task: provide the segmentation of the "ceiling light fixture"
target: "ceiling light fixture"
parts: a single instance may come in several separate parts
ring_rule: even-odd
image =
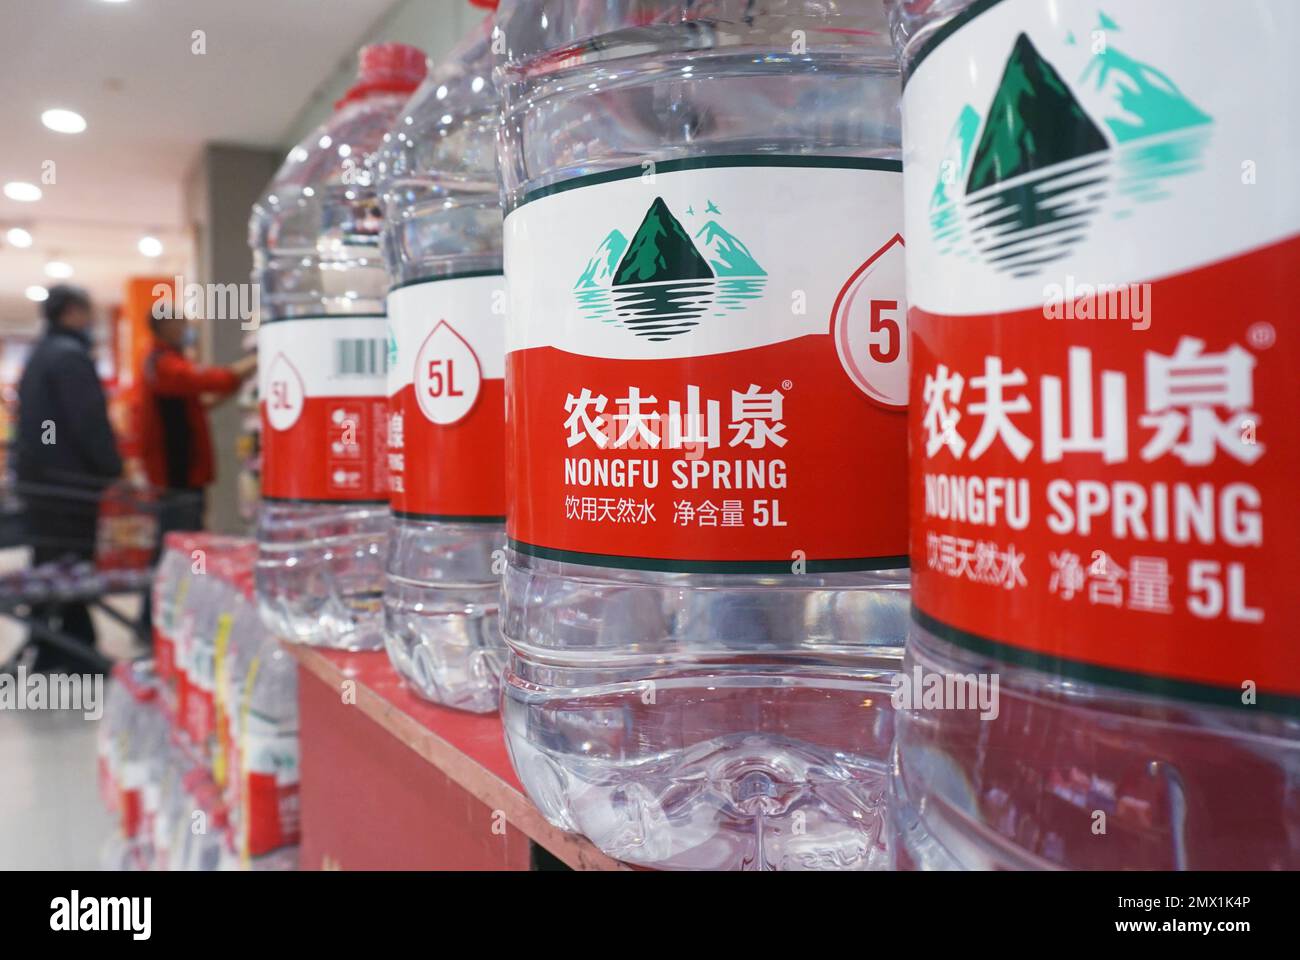
[[[4,185],[4,195],[10,199],[19,202],[35,202],[40,200],[43,194],[39,187],[30,183],[18,181],[12,181]]]
[[[87,126],[86,120],[79,114],[71,110],[60,108],[53,108],[42,112],[41,120],[45,127],[55,132],[67,134],[78,134],[84,132]]]

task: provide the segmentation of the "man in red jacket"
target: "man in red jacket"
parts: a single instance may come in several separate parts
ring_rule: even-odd
[[[160,526],[165,531],[202,529],[205,504],[204,488],[214,479],[215,469],[206,407],[208,401],[222,399],[234,393],[256,368],[256,356],[247,356],[229,367],[201,366],[189,361],[184,352],[190,327],[185,318],[160,309],[151,312],[150,320],[155,342],[144,363],[141,438],[149,484],[163,491],[164,498]]]

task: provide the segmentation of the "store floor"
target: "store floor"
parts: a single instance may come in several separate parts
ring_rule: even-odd
[[[96,780],[96,737],[99,723],[78,711],[29,711],[0,709],[0,870],[25,869],[98,869],[102,848],[115,827],[98,796]],[[96,611],[94,617],[100,649],[112,658],[132,654],[132,637],[119,625]],[[0,663],[6,662],[24,641],[23,627],[6,618],[0,618]],[[26,561],[20,552],[0,552],[0,570],[10,570]],[[136,605],[129,597],[109,600],[128,617],[137,614]]]

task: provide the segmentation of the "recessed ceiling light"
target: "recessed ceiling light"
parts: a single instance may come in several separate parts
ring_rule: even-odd
[[[25,292],[27,299],[36,302],[42,302],[48,299],[48,291],[44,286],[34,285],[28,287]]]
[[[138,249],[141,254],[147,257],[154,258],[161,256],[163,252],[163,245],[157,238],[150,236],[146,236],[141,238],[138,244]]]
[[[68,134],[77,134],[83,132],[87,126],[85,119],[79,114],[71,110],[59,108],[45,110],[41,116],[42,123],[49,129],[53,131]]]
[[[50,261],[45,266],[44,271],[47,277],[54,279],[66,279],[71,277],[74,271],[71,265],[65,262],[59,261]]]
[[[4,184],[4,195],[10,199],[20,202],[34,202],[40,200],[42,196],[42,191],[38,186],[26,182],[15,181]]]
[[[31,233],[22,228],[15,227],[9,229],[6,234],[6,238],[9,244],[16,248],[30,248],[33,244],[33,239]]]

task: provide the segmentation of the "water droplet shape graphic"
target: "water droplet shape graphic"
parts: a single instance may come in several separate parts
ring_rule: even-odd
[[[305,405],[305,388],[301,374],[283,353],[278,353],[268,371],[263,399],[268,422],[274,430],[283,431],[290,429],[299,421]]]
[[[464,418],[473,407],[480,393],[482,372],[478,357],[468,343],[444,320],[440,320],[418,351],[413,381],[419,406],[426,418],[438,425],[451,425]]]
[[[872,401],[887,408],[901,410],[907,407],[908,370],[907,315],[904,274],[904,240],[896,233],[854,272],[837,296],[832,315],[832,333],[842,367],[856,386]]]

